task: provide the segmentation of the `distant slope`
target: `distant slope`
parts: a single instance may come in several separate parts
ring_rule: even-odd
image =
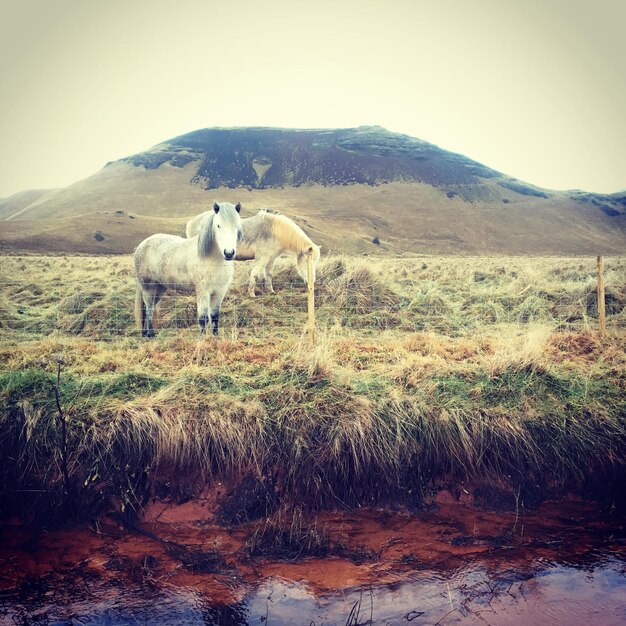
[[[91,216],[87,215],[68,218],[29,220],[14,220],[0,223],[0,253],[27,252],[31,253],[125,254],[133,251],[139,241],[156,232],[167,232],[184,236],[184,221],[154,217],[134,216],[124,212],[114,213],[107,212]]]
[[[597,194],[585,192],[572,192],[572,197],[582,202],[591,204],[601,209],[604,213],[610,217],[618,217],[626,215],[626,192],[622,191],[614,194]]]
[[[452,253],[619,254],[626,250],[626,194],[600,195],[580,191],[562,192],[549,191],[506,176],[461,155],[447,152],[429,143],[375,127],[336,130],[295,130],[263,128],[204,129],[175,138],[146,151],[108,164],[93,176],[35,199],[22,214],[1,225],[0,250],[46,250],[62,252],[128,252],[156,228],[179,233],[186,219],[210,206],[214,200],[242,201],[245,216],[262,207],[272,207],[296,219],[316,242],[323,243],[326,249],[356,253]]]
[[[17,217],[28,209],[28,207],[51,190],[46,189],[36,189],[19,192],[6,198],[0,199],[0,220],[10,219]]]

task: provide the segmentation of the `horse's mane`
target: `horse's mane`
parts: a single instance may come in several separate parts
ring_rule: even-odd
[[[213,220],[215,213],[211,212],[206,219],[201,220],[199,233],[198,234],[197,251],[199,257],[207,257],[212,253],[214,237],[213,236]]]
[[[267,214],[266,217],[270,220],[272,233],[277,240],[286,248],[298,254],[302,254],[312,247],[315,249],[315,244],[297,224],[289,218],[279,213],[268,213],[264,210]]]

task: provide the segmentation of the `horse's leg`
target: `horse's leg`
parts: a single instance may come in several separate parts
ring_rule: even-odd
[[[273,294],[275,293],[272,280],[273,276],[274,265],[277,258],[278,257],[274,256],[270,257],[265,266],[265,285],[266,291]]]
[[[200,334],[205,336],[206,330],[206,326],[208,322],[209,318],[209,295],[203,291],[197,290],[197,305],[198,321],[200,328]]]
[[[256,285],[256,279],[258,278],[262,279],[265,289],[267,289],[267,274],[266,269],[268,264],[272,261],[272,257],[265,254],[257,256],[256,261],[251,272],[248,292],[251,297],[255,296],[254,290]],[[271,275],[269,279],[269,285],[273,293],[273,288],[271,288]]]
[[[224,298],[225,292],[220,291],[212,293],[210,299],[210,307],[211,315],[212,331],[214,336],[218,335],[219,320],[221,304]]]
[[[212,310],[211,313],[212,332],[214,336],[218,336],[219,323],[219,319],[220,311],[218,307],[216,310]]]
[[[204,293],[197,296],[198,308],[198,318],[201,335],[205,335],[210,313],[210,318],[212,329],[212,334],[217,337],[218,333],[220,308],[225,292],[219,291],[208,294]]]
[[[257,259],[254,264],[252,269],[250,273],[250,277],[248,289],[248,295],[251,297],[255,297],[256,279],[262,267],[263,259]]]
[[[165,289],[157,285],[152,285],[150,286],[143,286],[142,294],[145,310],[144,324],[142,330],[142,337],[153,338],[155,335],[154,325],[153,323],[155,308]]]

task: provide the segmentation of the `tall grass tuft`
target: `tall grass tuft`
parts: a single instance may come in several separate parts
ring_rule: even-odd
[[[553,327],[546,325],[533,325],[524,334],[511,336],[509,340],[500,344],[496,350],[487,360],[487,370],[490,376],[497,376],[506,371],[516,371],[525,370],[546,371],[549,367],[549,363],[545,357],[545,350],[553,332]]]
[[[0,330],[17,329],[17,308],[11,300],[4,293],[0,293]]]
[[[331,274],[331,278],[323,283],[321,297],[322,303],[329,300],[333,302],[336,307],[349,313],[360,314],[366,314],[372,311],[383,309],[389,312],[396,311],[400,303],[400,298],[384,281],[381,277],[368,266],[363,263],[355,263],[344,271]]]
[[[330,533],[327,527],[314,520],[311,524],[307,521],[300,507],[296,507],[289,516],[281,512],[267,519],[259,525],[244,546],[244,551],[250,558],[262,557],[285,560],[295,560],[308,556],[325,557],[331,549],[330,542]]]

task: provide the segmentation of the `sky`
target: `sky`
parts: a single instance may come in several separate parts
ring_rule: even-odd
[[[315,0],[105,0],[0,0],[0,198],[26,189],[62,187],[93,174],[110,161],[133,154],[186,132],[214,126],[266,126],[300,128],[341,128],[372,124],[419,138],[464,155],[511,176],[550,189],[581,189],[611,194],[626,187],[626,45],[623,34],[626,6],[624,0]]]

